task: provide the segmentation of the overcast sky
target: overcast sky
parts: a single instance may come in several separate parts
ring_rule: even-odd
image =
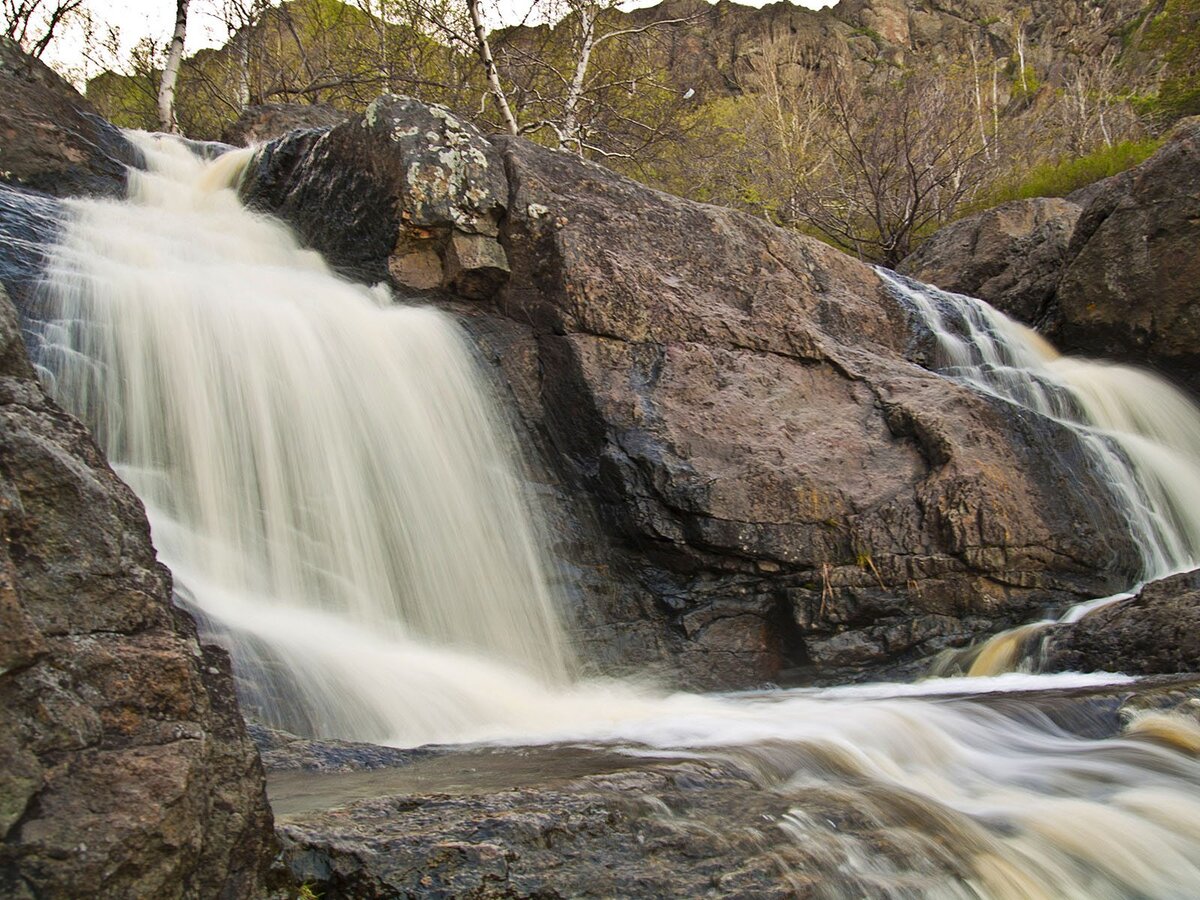
[[[86,0],[89,9],[101,25],[119,28],[123,55],[142,37],[151,36],[164,44],[169,38],[174,24],[175,0]],[[219,0],[192,0],[189,18],[186,51],[189,55],[200,48],[222,44],[226,33],[214,11],[220,6]],[[82,32],[77,29],[64,34],[45,54],[46,61],[60,70],[69,71],[79,80],[80,75],[91,76],[98,73],[95,64],[87,64]],[[529,9],[530,0],[484,0],[485,9],[490,6],[496,19],[511,22],[519,21]],[[832,5],[835,0],[798,0],[797,5],[815,8]],[[625,7],[653,5],[658,0],[636,0]],[[736,0],[746,5],[762,6],[769,0]]]

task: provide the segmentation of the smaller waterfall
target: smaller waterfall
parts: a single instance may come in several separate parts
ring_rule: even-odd
[[[907,301],[936,338],[935,370],[991,397],[1051,419],[1075,433],[1102,474],[1142,556],[1142,583],[1196,567],[1200,558],[1200,410],[1181,391],[1151,373],[1133,367],[1059,355],[1041,336],[977,299],[940,291],[879,269],[880,276]],[[1076,605],[1060,617],[1013,628],[965,651],[950,651],[933,666],[935,676],[963,670],[970,676],[994,675],[1020,667],[1038,668],[1039,648],[1050,626],[1074,621],[1103,606],[1132,597],[1140,585],[1126,592]]]
[[[316,253],[302,249],[283,224],[245,210],[231,186],[250,157],[247,150],[205,163],[178,142],[133,134],[150,170],[130,173],[129,202],[76,200],[49,265],[38,359],[54,397],[89,424],[114,466],[146,504],[157,549],[176,577],[177,592],[232,652],[249,707],[270,724],[318,734],[376,740],[396,738],[399,726],[426,737],[481,714],[502,668],[514,677],[561,684],[570,665],[533,522],[514,474],[513,437],[485,389],[457,324],[433,309],[396,306],[385,289],[366,289],[335,277]]]
[[[907,302],[933,334],[937,343],[935,370],[989,396],[1057,422],[1076,434],[1103,475],[1142,555],[1142,580],[1150,580],[1195,567],[1200,556],[1200,410],[1180,391],[1158,376],[1134,367],[1062,356],[1036,333],[977,299],[941,291],[878,269],[880,276]]]

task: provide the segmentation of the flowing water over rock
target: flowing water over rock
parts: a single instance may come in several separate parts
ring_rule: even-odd
[[[137,138],[153,169],[131,174],[130,202],[77,202],[74,220],[50,263],[47,320],[37,358],[56,397],[88,422],[116,468],[146,503],[157,549],[175,574],[177,592],[230,647],[253,708],[269,722],[292,729],[378,740],[397,738],[395,722],[428,739],[466,714],[468,722],[493,702],[478,687],[501,662],[532,681],[563,681],[570,662],[546,584],[534,528],[515,479],[511,443],[454,324],[430,309],[394,306],[386,289],[367,290],[336,278],[280,224],[246,212],[229,186],[249,157],[233,153],[208,166],[179,144]]]
[[[1132,598],[1143,583],[1195,568],[1200,550],[1200,411],[1180,390],[1157,376],[1134,367],[1062,356],[1035,332],[976,299],[931,288],[881,272],[935,336],[936,347],[935,369],[989,396],[1031,414],[1050,418],[1070,428],[1078,437],[1124,515],[1143,559],[1139,583],[1129,591],[1075,605],[1060,616],[1012,629],[966,651],[950,651],[933,667],[934,674],[992,675],[1018,668],[1035,672],[1039,667],[1043,639],[1051,625],[1072,623],[1109,604]]]
[[[340,281],[281,226],[243,210],[230,186],[246,159],[236,153],[205,164],[172,142],[137,136],[151,171],[132,176],[130,202],[78,201],[51,263],[36,357],[56,398],[87,421],[114,463],[146,503],[159,552],[175,573],[179,595],[231,650],[252,716],[306,733],[410,746],[426,742],[491,741],[515,746],[584,741],[654,758],[695,759],[696,772],[671,771],[671,788],[692,798],[679,815],[697,836],[720,833],[724,798],[764,789],[780,814],[755,826],[792,849],[776,855],[780,893],[801,885],[814,846],[842,888],[873,896],[1190,897],[1200,886],[1200,771],[1186,717],[1175,713],[1116,739],[1075,737],[1035,711],[1019,717],[970,702],[931,702],[910,688],[714,696],[667,694],[628,682],[576,681],[503,419],[493,411],[453,322],[430,310],[390,305],[388,295]],[[1096,432],[1096,464],[1131,474],[1113,479],[1144,542],[1147,571],[1183,563],[1200,504],[1108,432]],[[1100,675],[1036,679],[1039,689],[1123,680]],[[611,789],[637,793],[659,777],[616,773]],[[1058,418],[1080,402],[1038,385]],[[718,784],[699,770],[732,760],[739,774]],[[822,810],[853,810],[854,827],[842,829]],[[390,827],[409,828],[399,805],[384,816]],[[910,877],[930,865],[942,873],[931,882]],[[563,817],[591,808],[564,798]],[[1013,688],[1002,681],[976,684],[981,691]],[[645,855],[632,835],[623,852]],[[1162,452],[1187,455],[1171,438]],[[515,793],[503,803],[539,802]]]

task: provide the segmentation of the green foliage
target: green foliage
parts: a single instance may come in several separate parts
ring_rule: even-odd
[[[1040,197],[1062,197],[1090,184],[1123,171],[1145,160],[1161,145],[1162,139],[1124,140],[1111,146],[1102,146],[1087,154],[1037,165],[1021,180],[1002,185],[973,207],[979,210],[1012,200]]]
[[[119,127],[154,131],[158,126],[156,99],[159,77],[155,70],[132,75],[124,75],[112,72],[105,72],[89,81],[87,88],[87,97],[107,119]]]
[[[1024,100],[1036,96],[1041,86],[1041,82],[1032,66],[1026,65],[1022,71],[1018,59],[1014,57],[1010,65],[1012,73],[1011,77],[1012,85],[1012,95],[1014,99]]]

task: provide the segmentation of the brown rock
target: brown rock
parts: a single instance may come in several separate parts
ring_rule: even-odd
[[[113,473],[81,425],[44,397],[25,358],[13,308],[0,290],[0,636],[0,869],[0,893],[12,897],[244,897],[259,894],[272,852],[271,823],[260,764],[238,713],[225,653],[199,644],[191,618],[170,604],[170,574],[156,561],[142,504]]]
[[[1071,201],[1058,198],[1038,198],[1011,202],[957,221],[937,232],[897,266],[897,271],[946,290],[980,298],[1023,323],[1036,323],[1044,315],[1068,258],[1067,249],[1082,209]]]
[[[31,188],[60,197],[81,194],[123,194],[126,166],[137,163],[138,154],[115,127],[99,117],[83,97],[44,64],[26,55],[8,38],[0,36],[0,96],[5,97],[0,107],[0,182]]]
[[[487,312],[449,300],[493,361],[546,464],[537,478],[558,501],[555,551],[568,568],[583,642],[608,664],[673,660],[693,685],[747,685],[783,677],[842,676],[934,652],[973,633],[1021,622],[1041,608],[1128,584],[1137,565],[1134,551],[1075,439],[1052,422],[1023,417],[919,366],[927,336],[871,269],[821,244],[743,215],[662,195],[587,162],[516,139],[499,138],[482,154],[505,183],[487,185],[512,273]],[[375,239],[362,216],[317,246],[340,264],[348,244],[354,267],[383,269],[404,221],[433,224],[414,189],[395,180],[416,150],[379,138],[366,119],[307,146],[290,138],[266,148],[247,191],[319,239],[329,205],[396,209],[388,232]],[[386,131],[406,134],[428,114],[388,101]]]

